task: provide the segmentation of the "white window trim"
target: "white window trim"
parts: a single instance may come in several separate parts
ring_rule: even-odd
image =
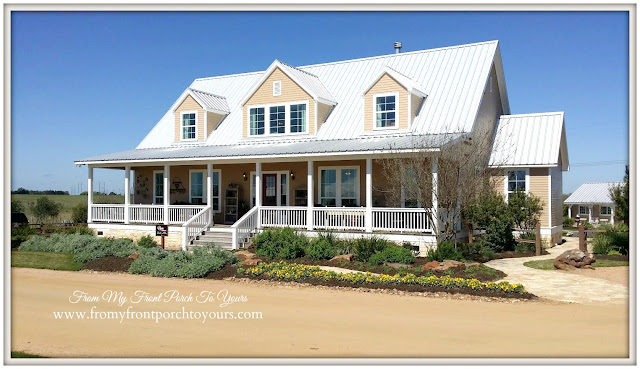
[[[281,96],[282,94],[282,83],[279,79],[278,81],[273,81],[272,90],[272,94],[274,97],[277,96]],[[277,84],[279,88],[279,92],[277,94],[276,91],[276,86]]]
[[[399,130],[399,113],[400,109],[399,98],[399,91],[394,92],[389,92],[373,94],[372,99],[372,129],[377,131],[392,130]],[[394,111],[396,116],[395,119],[395,125],[392,127],[386,126],[388,127],[377,127],[377,120],[376,101],[377,97],[382,97],[385,96],[395,96],[395,107]]]
[[[406,203],[405,186],[404,184],[401,184],[400,205],[401,208],[405,208],[406,207]],[[421,201],[420,203],[419,199],[416,199],[417,204],[417,208],[422,208]]]
[[[268,174],[276,174],[277,176],[276,186],[277,206],[289,206],[290,200],[290,171],[261,171],[261,175]],[[286,191],[286,204],[281,204],[281,197],[282,193],[281,188],[281,175],[284,174],[287,176]],[[252,205],[256,203],[254,201],[255,197],[255,185],[254,181],[255,171],[250,171],[250,190],[252,192],[250,198],[250,204]],[[262,178],[260,182],[262,186],[265,180]]]
[[[187,111],[181,111],[180,114],[180,133],[181,141],[197,141],[198,139],[198,114],[199,114],[198,110],[191,110]],[[195,138],[191,139],[187,138],[184,137],[183,115],[186,114],[195,114]]]
[[[189,181],[188,185],[189,197],[189,203],[192,203],[191,184],[191,174],[194,172],[199,172],[203,173],[203,204],[211,205],[207,203],[208,198],[207,177],[207,169],[189,169]],[[212,186],[213,184],[213,173],[218,173],[218,187],[219,189],[218,196],[212,196],[212,198],[218,198],[218,209],[211,209],[215,213],[220,213],[222,205],[221,200],[222,187],[221,184],[222,183],[221,170],[219,169],[212,169]]]
[[[156,186],[156,174],[163,174],[163,187],[164,185],[164,170],[154,170],[153,173],[153,179],[152,198],[152,204],[157,205],[163,205],[165,200],[164,197],[164,186],[162,196],[157,196],[163,198],[163,203],[160,203],[162,204],[156,202],[156,192],[155,194]]]
[[[508,186],[508,172],[511,171],[525,171],[525,193],[528,194],[530,190],[530,177],[529,168],[527,167],[525,168],[513,168],[505,169],[504,176],[504,198],[505,202],[508,202],[508,193],[509,195]]]
[[[600,208],[599,215],[604,216],[611,216],[611,208],[613,207],[605,205],[601,205]],[[602,210],[606,208],[610,209],[608,213],[603,213]]]
[[[351,169],[356,170],[356,206],[361,206],[360,197],[360,166],[319,166],[317,174],[317,181],[318,186],[317,191],[317,203],[321,205],[321,188],[322,184],[321,175],[322,170],[336,170],[336,207],[342,207],[341,180],[341,170],[347,169]]]
[[[588,215],[589,213],[589,207],[585,205],[579,205],[578,208],[578,214],[581,215]],[[584,213],[580,211],[582,207],[583,209],[584,207],[585,211]]]
[[[310,106],[309,100],[302,100],[300,101],[292,101],[268,104],[252,105],[246,107],[247,125],[247,137],[279,137],[288,136],[307,135],[309,134],[310,124],[309,116]],[[291,132],[290,129],[290,105],[306,104],[306,130],[302,132]],[[270,133],[270,108],[276,106],[282,106],[285,105],[285,133]],[[250,110],[256,108],[265,108],[265,121],[264,134],[251,134],[250,116]]]

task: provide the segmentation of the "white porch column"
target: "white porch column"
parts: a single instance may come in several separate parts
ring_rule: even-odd
[[[588,222],[591,223],[592,221],[592,213],[593,205],[590,205],[588,209]]]
[[[167,226],[169,223],[169,215],[170,193],[170,180],[169,182],[170,174],[170,166],[165,164],[163,174],[163,194],[164,216],[164,222]]]
[[[436,222],[432,226],[434,229],[435,236],[439,236],[440,226],[439,212],[438,199],[438,166],[437,159],[433,157],[432,162],[432,206],[433,218]]]
[[[208,206],[212,206],[213,198],[212,183],[213,165],[211,164],[207,164],[207,182],[206,180],[207,186],[207,190],[206,195],[207,193],[207,204]]]
[[[366,162],[366,202],[365,207],[366,205],[365,216],[365,232],[372,232],[373,219],[372,218],[372,159],[367,157]]]
[[[87,222],[88,224],[92,222],[92,216],[93,194],[93,167],[92,165],[88,165],[88,185],[87,189],[88,195],[88,205]]]
[[[615,211],[614,213],[615,207],[613,204],[611,207],[611,215],[610,224],[613,225],[614,225]]]
[[[313,230],[313,214],[314,196],[314,192],[313,171],[314,163],[312,160],[308,160],[307,165],[307,230]]]
[[[129,225],[130,221],[130,209],[129,211],[130,203],[130,179],[131,167],[129,166],[125,166],[124,175],[125,175],[124,180],[125,191],[124,194],[125,198],[124,209],[124,223]]]
[[[261,163],[256,161],[256,166],[255,175],[256,175],[254,184],[255,188],[255,206],[258,208],[257,213],[257,225],[260,230],[261,226],[261,213],[260,209],[262,197],[261,194],[262,185],[261,187],[261,176],[262,178],[261,170]]]
[[[571,218],[572,218],[572,206],[570,203],[568,206],[568,217]]]

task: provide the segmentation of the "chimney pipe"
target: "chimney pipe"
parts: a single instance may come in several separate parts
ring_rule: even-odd
[[[402,43],[400,42],[395,42],[394,45],[395,52],[396,54],[400,53],[400,49],[402,48]]]

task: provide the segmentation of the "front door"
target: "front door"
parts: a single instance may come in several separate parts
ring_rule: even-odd
[[[263,174],[263,197],[262,202],[264,206],[277,206],[277,174]]]

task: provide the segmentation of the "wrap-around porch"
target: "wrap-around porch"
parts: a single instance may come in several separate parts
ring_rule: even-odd
[[[225,225],[231,234],[233,249],[245,243],[260,229],[266,227],[289,227],[309,231],[323,231],[375,233],[434,234],[429,213],[437,206],[437,197],[433,195],[430,207],[416,207],[416,202],[402,197],[400,203],[391,203],[387,194],[379,190],[387,180],[373,157],[359,160],[276,162],[264,162],[233,164],[219,164],[214,163],[186,165],[178,163],[159,166],[124,166],[125,204],[97,204],[93,202],[93,172],[96,165],[88,165],[88,223],[96,225],[101,224],[147,225],[166,224],[182,231],[182,249],[184,249],[211,227]],[[431,164],[434,194],[437,189],[437,161]],[[134,181],[131,187],[131,173],[134,173]]]

